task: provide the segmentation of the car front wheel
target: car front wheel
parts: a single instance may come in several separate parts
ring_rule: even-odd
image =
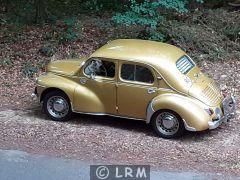
[[[71,103],[70,105],[69,99],[66,94],[60,91],[52,91],[48,93],[47,93],[44,98],[43,101],[43,107],[45,112],[52,120],[57,121],[65,121],[69,120],[72,114],[71,107]]]
[[[176,113],[172,111],[168,110],[162,110],[164,111],[160,111],[155,114],[154,115],[152,119],[152,125],[155,131],[160,137],[167,138],[173,138],[181,136],[185,130],[183,122],[180,116]]]

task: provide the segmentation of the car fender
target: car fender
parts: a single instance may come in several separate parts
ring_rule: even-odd
[[[177,113],[183,120],[186,129],[192,131],[201,131],[205,130],[209,128],[208,123],[211,119],[211,118],[204,109],[204,104],[203,104],[197,100],[193,99],[193,98],[181,95],[169,93],[161,95],[160,95],[153,99],[151,103],[149,105],[147,112],[148,112],[147,123],[149,123],[151,119],[153,114],[158,111],[164,109],[171,110]]]
[[[39,93],[38,91],[40,98],[44,93],[45,92],[50,89],[58,89],[64,92],[68,97],[70,101],[70,103],[72,103],[74,98],[74,92],[75,88],[77,85],[77,83],[70,79],[70,78],[62,76],[57,75],[55,74],[49,73],[43,76],[40,76],[37,80],[37,87],[42,90]]]

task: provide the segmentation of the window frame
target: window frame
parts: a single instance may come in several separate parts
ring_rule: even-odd
[[[98,57],[92,57],[88,59],[85,62],[83,68],[82,66],[82,71],[83,75],[89,78],[92,76],[86,74],[85,71],[86,68],[92,60],[97,60],[106,61],[114,63],[115,67],[115,72],[114,77],[101,76],[97,75],[94,77],[97,79],[101,79],[114,80],[116,79],[118,71],[117,72],[118,67],[117,69],[118,64],[115,60],[111,59],[104,58]]]
[[[119,80],[122,82],[141,85],[146,85],[150,86],[154,85],[156,81],[155,72],[154,72],[152,67],[146,64],[139,63],[137,62],[121,61],[122,62],[118,65],[120,66],[119,69]],[[140,66],[148,69],[151,73],[153,78],[153,82],[152,83],[148,83],[134,80],[126,80],[121,77],[122,66],[125,64],[134,65],[135,67],[135,72],[136,74],[136,66]],[[135,76],[135,74],[133,75]]]

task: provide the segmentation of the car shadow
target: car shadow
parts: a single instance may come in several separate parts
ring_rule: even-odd
[[[108,127],[117,129],[122,130],[132,131],[140,133],[144,133],[145,135],[154,137],[158,137],[153,130],[150,124],[146,124],[144,121],[128,119],[126,118],[115,117],[104,115],[96,116],[98,115],[91,115],[78,113],[74,113],[71,120],[66,122],[60,122],[58,123],[72,124],[78,126],[84,125],[85,126],[97,126]],[[212,136],[217,133],[216,131],[212,131],[206,130],[207,131],[198,132],[194,132],[186,131],[183,136],[179,138],[175,138],[174,140],[187,141],[201,141],[210,136]],[[41,107],[40,106],[36,106],[36,107],[28,109],[25,114],[29,117],[32,117],[40,119],[44,121],[51,121],[43,111]]]

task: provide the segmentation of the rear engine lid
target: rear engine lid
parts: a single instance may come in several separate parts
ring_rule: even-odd
[[[195,74],[195,78],[191,77],[191,79],[195,79],[191,82],[193,82],[193,84],[191,88],[189,90],[189,95],[194,97],[198,99],[204,103],[209,106],[215,106],[220,105],[223,99],[222,95],[219,89],[216,85],[215,82],[206,75],[203,72],[202,74],[199,70],[199,73]]]

